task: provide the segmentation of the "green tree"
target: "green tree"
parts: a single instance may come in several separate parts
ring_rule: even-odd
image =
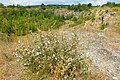
[[[114,6],[116,5],[115,2],[108,2],[104,5],[103,6],[115,7]]]
[[[1,3],[0,2],[0,7],[3,7],[5,5]]]
[[[42,3],[41,6],[41,7],[44,11],[46,9],[44,3]]]
[[[91,7],[93,5],[90,3],[89,2],[88,7]]]

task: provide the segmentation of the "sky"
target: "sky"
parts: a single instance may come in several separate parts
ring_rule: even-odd
[[[120,0],[0,0],[0,3],[4,3],[2,4],[9,5],[13,4],[17,5],[15,4],[26,5],[40,5],[41,3],[48,4],[60,4],[67,5],[70,4],[68,5],[75,4],[82,3],[80,4],[87,3],[85,4],[90,3],[92,3],[94,5],[100,5],[104,4],[108,2],[111,2],[120,3]]]

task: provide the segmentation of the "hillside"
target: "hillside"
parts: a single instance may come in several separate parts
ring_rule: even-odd
[[[73,38],[72,33],[75,33],[78,37],[80,42],[76,43],[80,46],[80,54],[84,52],[88,61],[88,57],[89,57],[91,61],[90,65],[88,69],[88,75],[82,74],[83,76],[84,77],[76,75],[78,77],[74,79],[76,80],[92,80],[90,79],[97,80],[120,80],[120,7],[118,6],[113,7],[109,6],[105,6],[89,7],[83,10],[81,9],[75,10],[65,6],[61,7],[60,5],[58,8],[56,6],[52,7],[44,7],[46,6],[41,7],[37,6],[38,7],[16,8],[6,7],[0,8],[0,15],[3,17],[0,17],[1,22],[0,23],[0,72],[1,70],[0,76],[0,80],[45,80],[44,78],[42,79],[42,77],[49,77],[50,79],[49,80],[55,79],[56,80],[60,79],[65,80],[69,80],[60,76],[62,75],[59,71],[62,71],[61,67],[59,70],[60,63],[64,68],[66,66],[61,64],[63,63],[58,61],[56,61],[55,66],[57,65],[58,68],[52,68],[51,71],[53,70],[54,74],[50,73],[51,74],[44,73],[45,72],[44,71],[49,73],[49,67],[47,67],[43,65],[46,69],[41,73],[39,74],[39,68],[36,63],[36,65],[32,64],[32,68],[31,66],[27,66],[21,65],[22,63],[17,61],[17,57],[13,54],[18,52],[22,54],[27,52],[25,49],[29,49],[27,51],[33,54],[37,53],[31,50],[33,49],[37,49],[47,53],[68,53],[64,52],[64,48],[66,49],[70,47],[71,53],[75,51],[74,50],[75,49],[76,53],[77,53],[76,47],[74,48],[74,44],[71,44],[72,42],[68,40],[74,38],[73,43],[76,39],[77,37]],[[74,76],[69,73],[69,70],[72,71],[73,68],[68,70],[68,73],[66,72],[62,74],[70,75],[73,77],[72,78],[67,77],[71,80],[73,80],[73,78],[77,73],[77,70],[74,75]],[[18,44],[22,45],[22,43],[25,45],[23,50],[19,49],[19,48]],[[39,49],[37,48],[42,44],[47,45],[48,49],[44,48],[46,46],[41,46],[43,47]],[[61,35],[66,36],[65,41],[64,39],[62,44],[61,39]],[[30,59],[31,55],[28,54],[28,56],[22,59]],[[51,45],[48,41],[44,43],[47,39],[50,39],[52,44]],[[83,62],[83,67],[88,62],[84,61]],[[38,71],[37,73],[34,73],[35,69],[37,69]],[[24,68],[26,70],[27,67],[29,70],[24,72]],[[75,64],[76,66],[77,62],[75,62],[76,64],[74,62],[70,64]],[[81,60],[83,57],[82,55],[81,58],[77,60]],[[40,37],[38,36],[42,35],[45,37]],[[55,54],[59,59],[59,55]],[[37,60],[33,58],[33,62]],[[50,65],[44,64],[48,66],[49,66],[53,63],[50,63]],[[44,61],[49,64],[49,61]],[[33,73],[28,71],[33,70]],[[83,72],[84,73],[84,69],[81,69]],[[57,38],[56,39],[56,35],[53,34],[57,34]],[[42,42],[41,38],[43,39],[43,44]],[[56,50],[54,52],[54,46]],[[70,54],[66,56],[71,56],[71,54]],[[33,56],[34,57],[38,58],[39,57]],[[91,72],[89,73],[89,68]],[[49,35],[52,34],[53,36]],[[36,61],[39,62],[40,60]],[[37,67],[35,68],[33,66]],[[45,75],[41,76],[43,74]],[[29,46],[31,47],[26,47]],[[73,49],[72,51],[71,48]],[[69,49],[68,51],[69,54]],[[17,56],[19,55],[18,53]],[[94,75],[96,76],[91,76]]]
[[[76,33],[80,36],[82,36],[82,40],[81,38],[80,42],[83,46],[83,50],[88,54],[86,55],[90,55],[93,60],[93,64],[95,67],[93,68],[98,68],[104,72],[109,76],[110,80],[118,80],[120,79],[119,75],[120,75],[120,43],[119,26],[119,10],[118,8],[114,8],[112,9],[108,7],[100,7],[91,10],[87,12],[77,13],[76,11],[76,14],[77,16],[82,15],[86,16],[89,15],[95,15],[94,20],[88,20],[82,25],[73,26],[75,27],[69,31],[69,29],[65,29],[65,32],[68,34],[72,32],[72,30],[77,32]],[[69,16],[70,12],[65,11]],[[115,77],[118,79],[113,79]],[[72,13],[72,12],[70,13],[75,14],[74,12]],[[58,13],[60,13],[59,11]]]

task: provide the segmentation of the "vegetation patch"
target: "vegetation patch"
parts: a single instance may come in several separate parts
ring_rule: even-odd
[[[103,30],[108,27],[108,23],[102,23],[100,26],[100,30]]]
[[[24,66],[33,73],[38,74],[39,78],[47,78],[47,79],[51,77],[56,80],[60,79],[61,80],[63,79],[66,80],[70,79],[71,80],[74,78],[77,78],[81,77],[81,79],[87,79],[88,77],[89,71],[89,67],[88,58],[86,57],[84,52],[80,49],[82,47],[78,46],[79,42],[79,38],[73,32],[72,37],[72,38],[69,39],[63,35],[59,36],[52,33],[49,33],[45,35],[41,33],[42,34],[39,34],[31,44],[26,47],[20,43],[16,49],[16,53],[15,54]]]
[[[34,32],[38,29],[37,28],[42,30],[46,30],[60,28],[58,27],[62,24],[62,20],[64,20],[59,16],[54,15],[54,13],[50,11],[32,10],[28,10],[24,8],[19,8],[21,9],[14,9],[10,10],[12,9],[2,10],[0,13],[1,17],[0,18],[0,32],[5,33],[10,36],[10,35],[14,34],[19,36],[21,35],[25,35],[29,33],[30,31]]]

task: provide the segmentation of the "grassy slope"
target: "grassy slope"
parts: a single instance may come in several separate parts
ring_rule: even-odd
[[[30,42],[32,40],[31,36],[27,35],[29,36],[25,35],[27,36],[24,36],[12,42],[6,43],[0,42],[0,72],[1,70],[0,75],[0,80],[16,80],[18,77],[19,79],[22,78],[24,79],[29,76],[24,76],[23,73],[21,75],[21,66],[17,64],[16,60],[12,54],[13,54],[16,44],[18,40],[22,40],[22,42],[27,43],[25,42]],[[110,26],[106,29],[108,30],[105,30],[105,34],[106,34],[108,38],[107,37],[108,41],[112,40],[114,41],[119,40],[119,32],[116,32],[116,29],[120,28],[118,27],[119,23],[119,20],[115,21],[117,22],[117,24],[115,22],[115,24],[113,22],[110,24],[114,26],[111,27]],[[96,28],[94,31],[94,28],[91,28],[93,27],[86,24],[88,26],[82,26],[81,28],[81,24],[79,27],[79,24],[76,28],[75,26],[76,29],[80,28],[80,30],[85,31],[83,30],[87,30],[87,32],[92,32],[92,33],[96,32]],[[114,43],[112,43],[112,46],[116,48],[120,49],[120,43],[118,42]],[[118,14],[117,13],[115,18],[114,16],[115,20],[117,18],[118,20],[117,15],[119,14],[119,10],[118,8],[114,8],[114,10],[116,10]],[[94,26],[98,23],[94,22],[95,23],[97,23],[92,25]],[[62,29],[64,30],[64,25]],[[105,9],[103,8],[102,8],[100,9]],[[98,7],[97,9],[99,9]],[[116,24],[116,26],[113,25],[115,25]],[[66,24],[65,26],[67,26]]]

